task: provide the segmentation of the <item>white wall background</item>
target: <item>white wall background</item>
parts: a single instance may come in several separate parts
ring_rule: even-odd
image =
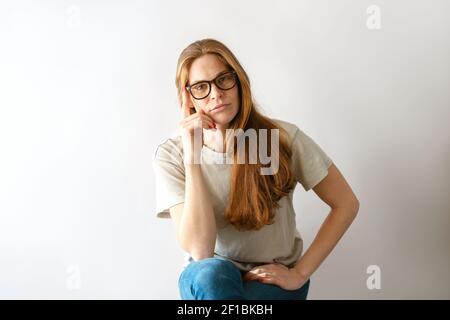
[[[361,203],[359,215],[337,247],[312,277],[309,299],[387,299],[450,298],[450,235],[450,125],[450,4],[446,0],[420,1],[287,1],[208,1],[204,0],[178,1],[0,1],[0,298],[57,298],[62,299],[97,298],[178,299],[177,275],[181,268],[183,253],[177,246],[171,221],[156,219],[154,213],[155,192],[151,162],[154,148],[176,130],[179,118],[174,81],[177,58],[183,48],[197,39],[212,37],[224,42],[238,57],[250,76],[255,97],[268,115],[296,123],[328,153],[350,183]],[[298,185],[295,194],[298,227],[304,238],[306,251],[329,209],[312,191],[307,193]],[[366,285],[367,269],[371,264],[381,267],[381,290],[369,290]],[[373,4],[380,8],[380,29],[369,29],[367,8]]]

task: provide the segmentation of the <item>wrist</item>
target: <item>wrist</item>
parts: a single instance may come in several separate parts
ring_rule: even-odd
[[[300,268],[295,266],[289,270],[292,271],[301,282],[306,282],[310,277],[310,275],[309,275]]]
[[[202,160],[201,158],[201,154],[197,153],[190,152],[186,152],[185,156],[184,154],[183,162],[185,166],[186,169],[196,169],[201,167]]]

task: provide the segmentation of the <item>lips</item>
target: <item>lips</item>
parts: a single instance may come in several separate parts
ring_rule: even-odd
[[[229,104],[220,104],[216,105],[213,109],[210,110],[212,111],[223,106],[227,106]]]

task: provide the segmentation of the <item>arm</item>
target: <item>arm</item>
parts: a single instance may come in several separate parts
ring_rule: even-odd
[[[170,210],[171,216],[175,221],[177,238],[180,245],[185,251],[189,252],[194,260],[199,260],[214,256],[214,252],[216,237],[216,223],[214,213],[209,194],[202,175],[200,164],[186,164],[185,203],[174,207]]]
[[[174,220],[176,224],[176,231],[177,239],[183,249],[188,252],[195,261],[215,256],[214,255],[215,244],[217,233],[216,223],[210,195],[204,180],[199,160],[201,156],[201,149],[194,147],[199,133],[203,137],[203,129],[212,129],[213,119],[201,109],[198,113],[191,112],[195,107],[184,85],[182,91],[182,104],[181,109],[182,115],[182,119],[179,124],[180,126],[184,153],[185,177],[185,202],[178,209],[173,211]]]
[[[329,169],[328,175],[318,184],[313,189],[316,194],[326,203],[331,207],[331,211],[323,223],[314,240],[308,249],[297,262],[291,271],[295,271],[301,279],[307,280],[320,265],[333,249],[346,231],[356,216],[359,209],[359,202],[352,190],[336,166],[332,164]]]

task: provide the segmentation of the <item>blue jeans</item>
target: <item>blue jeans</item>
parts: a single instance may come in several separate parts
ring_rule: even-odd
[[[186,300],[306,300],[309,288],[310,279],[300,288],[296,290],[286,290],[276,285],[262,283],[256,280],[247,281],[243,281],[242,276],[246,273],[239,269],[231,262],[227,260],[218,258],[209,258],[190,262],[182,272],[179,279],[178,283],[181,299]]]

